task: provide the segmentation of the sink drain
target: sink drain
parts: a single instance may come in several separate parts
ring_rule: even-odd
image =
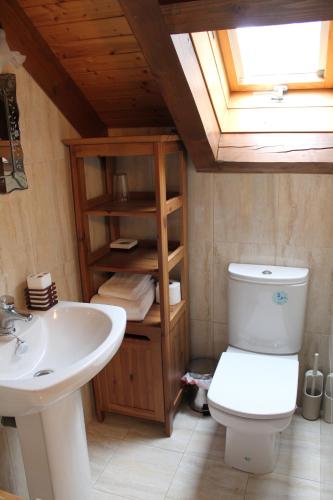
[[[39,377],[50,374],[54,372],[54,370],[50,369],[45,369],[43,370],[37,371],[34,375],[34,377]]]

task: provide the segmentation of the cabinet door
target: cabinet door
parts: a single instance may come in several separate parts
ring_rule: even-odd
[[[117,354],[107,366],[95,377],[94,382],[97,415],[104,411],[112,411],[129,415],[138,416],[164,422],[164,404],[163,393],[161,349],[160,336],[146,335],[126,334],[123,342]]]

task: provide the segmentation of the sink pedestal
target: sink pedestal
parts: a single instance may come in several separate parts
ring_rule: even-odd
[[[15,418],[19,435],[29,492],[31,500],[39,499],[46,500],[91,500],[92,496],[91,489],[91,479],[81,395],[80,390],[77,391],[46,408],[42,412]]]

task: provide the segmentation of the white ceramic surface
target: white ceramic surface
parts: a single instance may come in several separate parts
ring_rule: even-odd
[[[17,349],[16,339],[3,338],[0,344],[0,415],[15,416],[20,441],[30,499],[42,498],[44,500],[91,500],[92,496],[89,463],[80,388],[98,373],[116,353],[123,339],[126,325],[126,313],[122,308],[104,305],[62,302],[46,312],[40,312],[36,314],[31,324],[21,328],[16,332],[25,342]],[[53,370],[49,374],[38,377],[33,376],[40,370]]]
[[[245,354],[244,352],[232,352],[228,351],[222,354],[214,375],[208,394],[209,403],[217,409],[243,418],[268,419],[277,419],[291,416],[294,412],[296,404],[298,376],[298,360],[283,356]]]
[[[230,264],[228,268],[228,288],[229,340],[230,346],[222,356],[215,372],[208,394],[208,402],[212,417],[227,428],[226,435],[225,463],[243,471],[259,474],[272,472],[277,459],[279,447],[279,433],[288,427],[296,405],[298,377],[298,362],[296,354],[300,350],[303,336],[307,291],[308,269],[236,264]]]
[[[61,302],[47,312],[35,312],[32,323],[24,326],[17,324],[17,333],[25,342],[28,348],[26,353],[19,354],[16,350],[16,340],[8,338],[0,339],[0,415],[11,416],[20,416],[41,411],[49,405],[70,394],[85,384],[103,368],[119,348],[123,338],[126,322],[126,314],[123,309],[111,306],[70,302]],[[49,369],[54,372],[40,377],[33,377],[36,372]]]
[[[249,351],[270,354],[287,354],[298,353],[301,348],[303,338],[308,279],[308,270],[301,268],[287,268],[272,266],[241,265],[229,264],[228,287],[229,342],[232,346]],[[270,275],[261,273],[266,271],[273,273]],[[277,282],[272,281],[275,274]],[[234,276],[238,269],[237,279]]]

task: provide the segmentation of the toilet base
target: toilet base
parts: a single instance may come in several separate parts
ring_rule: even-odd
[[[237,469],[251,473],[262,474],[272,472],[275,466],[279,450],[280,433],[266,434],[243,433],[238,430],[227,427],[226,432],[225,463]]]

